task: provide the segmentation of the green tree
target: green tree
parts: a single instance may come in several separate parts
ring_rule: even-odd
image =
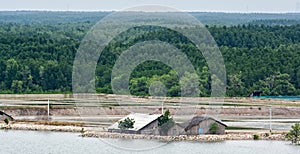
[[[129,88],[131,93],[135,95],[144,96],[148,95],[148,93],[149,89],[147,85],[148,85],[148,81],[149,79],[145,77],[140,77],[142,78],[135,78],[130,80],[130,86]]]
[[[212,134],[216,134],[219,128],[218,124],[215,122],[213,123],[211,123],[209,127],[209,132]]]
[[[199,76],[199,84],[200,84],[199,86],[200,96],[206,96],[206,97],[210,95],[210,75],[209,70],[207,66],[204,66],[202,69],[202,70]]]
[[[192,96],[196,97],[199,96],[200,92],[199,89],[199,85],[196,84],[199,84],[199,79],[197,75],[198,74],[192,73],[190,73],[186,72],[182,78],[181,78],[179,82],[182,89],[184,89],[184,91],[182,91],[181,95],[184,96]]]
[[[5,85],[10,88],[12,84],[13,80],[17,80],[18,78],[19,69],[19,65],[17,61],[15,59],[11,58],[12,59],[7,60],[6,65],[5,78],[4,82],[5,80]]]
[[[115,77],[112,79],[112,83],[114,86],[115,90],[119,90],[118,91],[114,91],[115,94],[122,94],[127,95],[125,94],[129,95],[128,93],[123,90],[126,89],[127,86],[124,81],[126,81],[126,79],[125,75],[120,75],[122,76]],[[133,87],[130,89],[134,92],[135,92],[137,91],[136,86],[138,85],[136,85],[138,81],[133,80],[132,82],[131,80],[131,85],[136,87]]]
[[[5,118],[4,121],[6,124],[7,126],[9,123],[9,122],[8,118]]]
[[[260,80],[258,85],[256,87],[263,92],[264,95],[293,95],[296,93],[296,89],[293,84],[290,83],[290,78],[289,74],[283,73],[283,74],[279,72],[275,74],[277,75],[272,75],[268,77],[264,80]]]
[[[173,119],[170,115],[170,111],[168,110],[166,110],[163,116],[161,116],[158,120],[159,131],[160,135],[167,135],[168,130],[172,127],[173,127],[175,123]]]
[[[135,123],[134,119],[130,119],[129,117],[123,120],[118,122],[118,128],[123,129],[121,130],[127,129],[134,128],[134,123]]]
[[[294,144],[299,144],[300,138],[300,124],[298,123],[294,124],[296,125],[291,126],[292,130],[291,130],[286,134],[286,138]]]
[[[72,90],[72,68],[77,49],[86,33],[94,23],[93,18],[82,18],[82,14],[66,14],[65,16],[73,16],[63,21],[55,18],[57,14],[42,13],[47,21],[36,24],[27,24],[36,21],[31,19],[26,19],[26,23],[18,17],[14,18],[15,23],[9,23],[0,17],[0,42],[0,93],[19,93],[68,92]],[[213,26],[206,26],[219,46],[225,62],[228,86],[227,96],[244,96],[249,92],[256,90],[262,90],[264,95],[300,95],[300,25],[293,22],[281,20],[265,20],[261,21],[254,21],[247,25]],[[223,87],[217,87],[225,84],[208,71],[208,67],[204,57],[194,44],[178,32],[164,28],[152,26],[141,26],[130,29],[114,39],[104,48],[95,71],[95,79],[73,87],[79,87],[81,92],[86,92],[92,89],[89,83],[96,83],[97,92],[106,93],[112,93],[111,84],[111,73],[115,63],[121,53],[137,43],[152,40],[157,40],[171,44],[182,51],[189,59],[195,68],[198,75],[199,87],[199,96],[209,96],[213,86],[215,91]],[[150,81],[160,81],[166,86],[167,96],[177,96],[189,94],[196,85],[191,85],[193,77],[189,75],[185,76],[180,86],[177,73],[163,62],[147,61],[137,66],[131,74],[130,79],[130,90],[133,95],[148,95]],[[87,61],[83,61],[84,66],[79,71],[80,80],[85,80],[85,71],[92,67],[92,63],[88,60],[89,54],[85,52]],[[178,55],[167,55],[162,53],[162,56],[169,56],[175,64],[182,57]],[[12,90],[12,81],[18,81],[22,81],[22,88],[18,90],[16,82],[15,82]],[[189,28],[187,33],[193,37],[196,33],[194,28]],[[154,50],[147,45],[140,48],[146,51]],[[33,14],[29,18],[41,19],[41,15]],[[200,41],[204,47],[207,41],[204,36]],[[191,87],[186,91],[181,91],[181,87]],[[91,50],[94,44],[86,45]],[[187,69],[182,65],[181,72]],[[150,56],[145,53],[142,57]],[[163,45],[156,48],[163,49]],[[9,12],[14,16],[15,12]],[[234,21],[232,24],[241,22]]]
[[[245,96],[246,93],[245,92],[244,82],[242,80],[242,73],[240,72],[236,74],[232,74],[228,75],[228,82],[227,91],[227,95],[232,97],[235,96]]]
[[[23,89],[23,82],[22,81],[14,80],[13,81],[11,86],[11,90],[12,89],[14,93],[22,93]]]
[[[159,77],[158,78],[156,81],[161,81],[165,86],[167,90],[167,96],[173,97],[176,96],[180,96],[181,92],[181,87],[179,85],[179,79],[176,72],[173,70],[170,71],[166,74],[163,75]]]

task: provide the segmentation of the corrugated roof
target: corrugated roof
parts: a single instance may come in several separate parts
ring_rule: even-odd
[[[140,130],[155,120],[161,116],[163,115],[161,114],[152,114],[136,113],[132,113],[123,118],[118,121],[122,121],[126,119],[127,118],[134,119],[135,123],[134,124],[134,128],[127,129],[129,130],[138,131]],[[115,123],[108,128],[109,129],[119,129],[118,126],[118,122]]]
[[[0,111],[0,115],[4,115],[10,118],[10,120],[14,120],[15,119],[11,116],[2,111]]]
[[[215,119],[211,117],[201,116],[196,116],[192,118],[192,120],[182,124],[180,125],[184,128],[185,128],[186,131],[193,127],[193,126],[197,125],[201,122],[205,120],[211,119],[219,123],[220,124],[225,126],[226,128],[227,126],[227,125],[218,120]]]

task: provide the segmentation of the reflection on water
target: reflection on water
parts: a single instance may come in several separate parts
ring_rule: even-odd
[[[174,142],[165,144],[164,146],[146,151],[131,151],[135,149],[141,149],[141,147],[150,146],[160,144],[158,141],[136,140],[114,139],[81,138],[77,136],[80,134],[71,133],[53,132],[20,131],[9,130],[9,131],[0,130],[0,153],[54,153],[52,154],[61,153],[76,153],[80,154],[85,153],[170,153],[174,154],[189,153],[215,153],[226,154],[241,153],[245,154],[260,153],[268,153],[277,154],[288,153],[293,154],[300,153],[300,147],[291,145],[287,142],[281,141],[228,141],[211,143],[199,142]],[[126,150],[117,148],[121,146],[131,150]],[[114,146],[107,144],[106,141],[114,144]]]

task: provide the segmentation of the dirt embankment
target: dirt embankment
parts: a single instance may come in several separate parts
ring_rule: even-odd
[[[82,134],[83,137],[107,138],[115,138],[136,139],[158,140],[167,142],[176,141],[198,141],[213,142],[217,141],[234,140],[254,140],[254,134],[259,136],[257,140],[276,140],[280,141],[285,140],[285,133],[270,134],[266,133],[237,133],[231,134],[233,133],[228,133],[224,135],[193,135],[189,136],[185,135],[175,136],[158,136],[152,135],[132,134],[121,134],[117,133],[97,132],[87,132]]]
[[[83,108],[77,107],[57,107],[50,109],[50,116],[78,116],[82,115],[87,116],[105,116],[109,115],[113,116],[118,115],[126,115],[132,112],[157,113],[161,113],[161,108],[157,107],[87,107]],[[176,115],[195,115],[193,114],[201,115],[209,113],[215,111],[214,114],[217,114],[225,116],[253,116],[258,117],[256,116],[269,117],[269,107],[239,107],[221,108],[213,109],[201,107],[197,108],[185,108],[183,113],[179,111],[181,111],[180,107],[167,106],[166,108],[170,110],[171,114]],[[21,107],[15,107],[13,108],[3,108],[2,110],[8,114],[14,117],[19,116],[47,116],[47,107],[29,107],[25,108]],[[272,107],[272,117],[291,118],[299,118],[300,112],[299,108],[295,107]]]
[[[47,116],[48,113],[47,108],[36,107],[30,108],[31,107],[26,108],[20,107],[22,108],[13,107],[15,108],[3,108],[2,110],[8,114],[14,116]],[[51,109],[50,115],[55,116],[77,116],[79,115],[75,108],[57,108],[55,109]]]
[[[72,94],[28,94],[22,95],[0,94],[0,104],[3,104],[0,109],[14,117],[19,116],[40,116],[47,115],[47,103],[49,99],[52,104],[50,110],[50,115],[55,116],[80,116],[84,115],[88,116],[117,115],[123,116],[132,112],[153,113],[161,113],[161,103],[155,104],[148,103],[149,100],[154,99],[151,97],[133,97],[122,95],[105,94],[89,95],[89,94],[77,96]],[[269,116],[270,105],[272,107],[272,116],[280,118],[299,118],[300,112],[300,101],[289,101],[281,100],[263,99],[241,98],[235,98],[215,99],[217,101],[221,102],[215,106],[210,104],[210,101],[214,101],[214,99],[198,97],[196,98],[166,98],[162,100],[165,102],[164,108],[169,109],[172,115],[192,115],[196,114],[201,115],[209,113],[217,114],[223,117],[232,116],[230,117],[239,116],[257,117],[258,116],[265,117]],[[86,103],[91,106],[84,107],[77,106],[78,101],[80,103]],[[123,104],[117,104],[116,99],[122,100]],[[179,105],[181,101],[185,105]]]

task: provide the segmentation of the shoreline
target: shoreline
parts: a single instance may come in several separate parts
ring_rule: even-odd
[[[129,114],[129,111],[133,112],[137,111],[143,113],[161,113],[160,106],[145,103],[152,97],[134,97],[130,99],[125,95],[103,94],[88,95],[83,97],[78,98],[71,94],[0,94],[1,105],[0,109],[6,113],[13,116],[16,120],[7,125],[3,122],[0,122],[0,128],[4,129],[21,130],[46,131],[69,132],[78,132],[84,137],[107,138],[142,139],[169,141],[213,141],[236,140],[254,140],[254,134],[258,135],[260,140],[285,140],[285,136],[286,132],[274,132],[270,135],[268,130],[248,130],[236,128],[227,130],[225,135],[170,136],[160,136],[133,134],[120,134],[107,132],[107,126],[124,116]],[[237,122],[251,122],[255,120],[264,124],[269,120],[269,106],[272,106],[272,118],[283,119],[281,123],[285,123],[284,119],[293,119],[288,123],[293,123],[295,118],[299,118],[300,100],[290,100],[262,99],[243,97],[225,97],[222,103],[216,103],[216,107],[220,107],[220,113],[218,113],[220,119],[224,120],[230,123]],[[190,106],[185,107],[186,111],[183,115],[174,115],[174,119],[179,122],[183,122],[188,120],[187,115],[205,115],[210,107],[210,97],[190,97],[188,98],[183,98],[182,103],[186,103]],[[182,101],[177,98],[171,98],[167,97],[165,103],[165,108],[169,109],[171,113],[175,113],[181,107],[176,104]],[[83,110],[76,105],[83,102],[94,103],[99,101],[99,108],[90,108]],[[48,121],[47,110],[48,100],[51,100],[50,115],[53,120]],[[123,99],[125,104],[117,104],[116,98]],[[252,128],[252,125],[247,125],[247,127]],[[197,105],[189,104],[197,102]],[[94,124],[95,119],[98,123]],[[189,110],[190,107],[194,110]]]
[[[63,132],[84,132],[87,128],[88,127],[83,127],[68,125],[63,126],[61,125],[49,125],[37,124],[33,124],[21,122],[20,123],[8,124],[8,125],[1,123],[0,124],[0,128],[6,130],[16,130],[33,131],[46,131]]]
[[[254,134],[259,136],[257,140],[265,140],[282,141],[286,141],[284,132],[279,132],[270,134],[265,132],[260,132],[230,131],[226,131],[226,134],[222,135],[201,135],[189,136],[185,135],[175,136],[160,136],[152,135],[134,134],[112,133],[104,131],[100,131],[95,128],[82,126],[66,125],[53,125],[35,124],[27,122],[15,122],[7,125],[4,123],[0,123],[0,129],[13,130],[36,131],[43,131],[66,132],[82,133],[80,135],[81,137],[104,138],[112,138],[117,139],[115,138],[126,139],[137,139],[152,140],[156,140],[165,142],[182,141],[192,141],[213,142],[231,140],[254,140]]]
[[[189,136],[185,135],[173,136],[159,136],[153,135],[133,134],[123,134],[117,133],[97,132],[86,132],[81,135],[83,137],[104,138],[112,138],[133,139],[155,140],[166,142],[181,141],[193,141],[210,142],[214,142],[232,140],[255,140],[253,136],[255,134],[247,134],[249,133],[243,134],[245,133],[235,134],[233,133],[221,135],[195,135]],[[265,140],[282,141],[286,141],[285,136],[285,134],[274,134],[267,136],[263,133],[258,133],[259,139],[256,140]]]

